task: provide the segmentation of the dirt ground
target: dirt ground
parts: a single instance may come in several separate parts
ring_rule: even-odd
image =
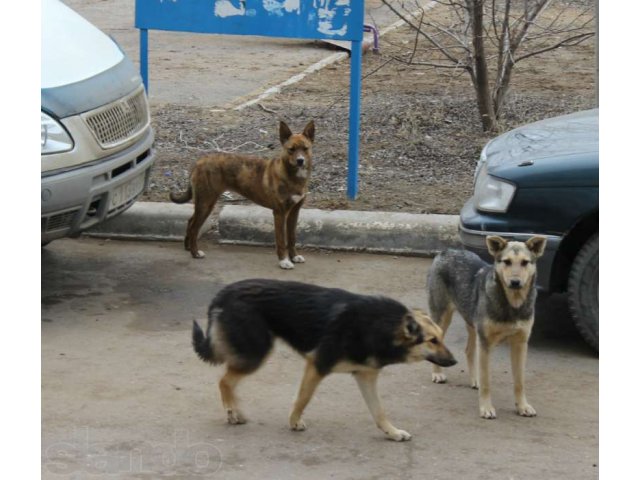
[[[157,137],[158,160],[144,201],[167,201],[171,189],[184,190],[192,162],[205,153],[218,150],[273,156],[278,151],[277,124],[282,119],[299,132],[310,118],[316,121],[315,165],[310,187],[311,195],[305,205],[310,208],[395,211],[456,214],[472,192],[472,176],[481,148],[491,137],[482,133],[471,83],[466,74],[404,64],[392,58],[406,58],[413,50],[415,35],[407,26],[382,36],[380,54],[367,53],[363,59],[363,77],[361,132],[360,187],[358,200],[351,202],[346,199],[349,63],[348,59],[329,66],[256,105],[239,111],[228,108],[152,103],[152,115]],[[592,40],[573,48],[556,50],[517,65],[502,120],[502,128],[507,129],[539,119],[597,106],[594,44]],[[420,42],[417,57],[424,54]],[[234,202],[244,203],[243,199],[235,197]],[[430,13],[437,16],[439,6]]]

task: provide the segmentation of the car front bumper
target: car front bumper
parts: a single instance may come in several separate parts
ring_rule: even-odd
[[[502,216],[498,218],[494,215],[478,212],[473,206],[471,199],[464,206],[460,214],[459,235],[464,248],[477,254],[485,260],[492,262],[493,260],[488,251],[485,237],[493,235],[500,236],[508,240],[525,241],[535,235],[544,236],[547,240],[544,254],[537,262],[537,285],[540,290],[548,291],[551,284],[552,269],[556,255],[562,240],[561,236],[543,234],[535,232],[509,232],[507,219]]]
[[[44,172],[41,181],[41,243],[68,236],[75,236],[95,225],[122,212],[131,206],[147,187],[151,170],[155,160],[155,152],[152,148],[154,135],[150,127],[144,136],[133,145],[111,156],[85,166],[54,172]]]

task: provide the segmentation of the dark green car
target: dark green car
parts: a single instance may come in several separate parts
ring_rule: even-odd
[[[598,349],[599,258],[599,132],[598,109],[543,120],[520,127],[499,136],[489,142],[483,150],[476,171],[473,197],[466,203],[460,214],[460,235],[465,247],[488,259],[488,254],[484,239],[488,235],[499,235],[510,239],[523,240],[534,234],[547,236],[547,247],[544,255],[538,262],[538,288],[548,292],[568,292],[569,304],[579,331],[593,348]]]

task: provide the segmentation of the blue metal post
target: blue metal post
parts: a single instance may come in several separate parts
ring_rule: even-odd
[[[140,29],[140,70],[144,86],[148,95],[148,29]]]
[[[347,195],[349,200],[355,200],[358,192],[359,145],[360,102],[361,78],[362,41],[351,41],[350,90],[349,137],[348,162]]]

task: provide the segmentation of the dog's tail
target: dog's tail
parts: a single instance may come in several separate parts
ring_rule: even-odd
[[[185,203],[192,199],[193,195],[192,187],[189,183],[189,185],[186,191],[180,194],[177,194],[173,192],[170,193],[170,198],[174,203],[181,204]]]
[[[214,353],[212,348],[210,339],[206,337],[204,333],[196,321],[194,319],[193,323],[192,336],[192,344],[195,351],[198,356],[205,362],[214,363]]]

